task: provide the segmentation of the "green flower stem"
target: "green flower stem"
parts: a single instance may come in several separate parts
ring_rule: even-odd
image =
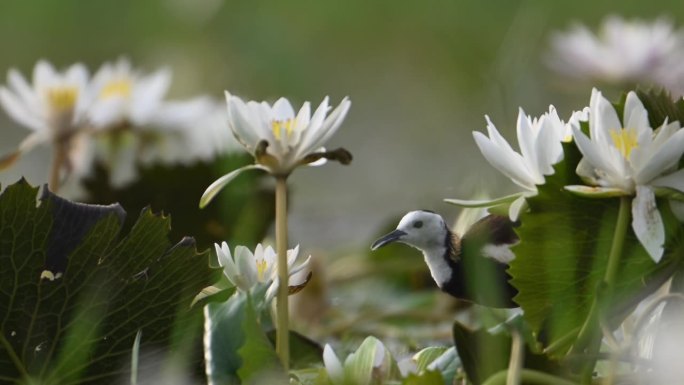
[[[604,277],[605,291],[602,297],[608,299],[608,303],[613,294],[615,282],[624,244],[624,242],[630,219],[631,197],[621,197],[617,221],[614,232],[613,240]],[[572,350],[573,353],[582,353],[587,345],[586,356],[591,357],[597,357],[600,347],[602,334],[597,332],[598,315],[599,311],[598,300],[598,296],[595,296],[588,315],[583,325],[577,338],[576,343]],[[596,361],[596,359],[591,359],[588,365],[583,369],[583,383],[591,383],[591,378]]]
[[[626,234],[630,220],[631,197],[620,197],[620,206],[610,254],[604,280],[608,287],[608,296],[612,295],[612,290],[614,289],[615,281]]]
[[[61,143],[57,143],[53,148],[53,156],[52,161],[50,166],[50,170],[48,186],[51,192],[56,194],[60,187],[60,170],[66,159],[67,152],[65,146]]]
[[[279,285],[277,294],[276,311],[276,351],[286,372],[289,372],[289,329],[288,286],[287,249],[288,243],[287,220],[287,178],[280,176],[276,178],[276,213],[275,217],[276,225],[276,245],[278,258],[277,267],[277,272],[279,280]]]
[[[512,339],[511,354],[508,368],[508,372],[506,381],[506,385],[519,385],[521,382],[521,374],[524,358],[524,344],[523,339],[519,330],[512,330]]]
[[[528,384],[533,384],[546,385],[550,384],[559,385],[577,385],[576,383],[550,374],[528,369],[522,369],[520,372],[520,378],[523,383]],[[501,385],[506,384],[508,374],[508,370],[503,370],[489,377],[482,385]]]

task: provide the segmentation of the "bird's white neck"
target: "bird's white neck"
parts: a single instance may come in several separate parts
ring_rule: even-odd
[[[432,278],[440,288],[450,280],[452,275],[452,270],[448,264],[447,260],[445,257],[448,251],[445,246],[437,246],[422,250],[425,261],[429,268]]]

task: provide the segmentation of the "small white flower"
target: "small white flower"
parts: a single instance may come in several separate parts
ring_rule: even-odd
[[[215,244],[216,251],[219,263],[222,267],[225,275],[239,290],[246,292],[258,285],[269,285],[266,294],[266,301],[270,301],[275,295],[278,289],[279,283],[277,276],[277,256],[273,248],[269,246],[264,248],[261,244],[257,245],[253,253],[244,246],[236,246],[235,255],[231,254],[228,244],[224,241],[221,245]],[[303,270],[308,268],[311,257],[309,256],[303,261],[294,266],[299,260],[299,245],[287,251],[288,274],[290,279]],[[307,282],[288,282],[288,286],[297,286]]]
[[[165,99],[171,80],[171,72],[167,69],[160,69],[150,74],[145,74],[133,68],[127,59],[122,58],[114,63],[105,63],[95,75],[88,92],[93,100],[87,110],[88,121],[96,130],[98,146],[97,158],[109,167],[110,182],[113,186],[122,187],[136,179],[138,164],[147,165],[160,163],[170,165],[181,164],[186,165],[201,161],[208,161],[219,155],[237,148],[236,140],[230,136],[227,127],[227,113],[215,99],[203,96],[181,101]]]
[[[69,166],[76,155],[71,147],[71,141],[79,129],[87,101],[85,89],[88,81],[88,71],[81,63],[74,64],[62,72],[57,71],[50,63],[41,60],[35,65],[33,73],[33,84],[29,85],[22,75],[16,69],[10,69],[7,76],[8,86],[0,86],[0,103],[10,117],[33,132],[22,141],[14,158],[40,144],[50,143],[55,146],[63,146],[68,158],[65,166]]]
[[[200,207],[207,205],[220,190],[243,171],[250,169],[262,169],[276,176],[286,177],[296,168],[303,165],[319,165],[325,163],[326,159],[336,160],[347,165],[351,160],[351,155],[344,149],[327,152],[322,146],[337,130],[348,112],[351,102],[346,98],[328,115],[330,109],[327,96],[312,114],[309,102],[305,102],[296,114],[290,102],[284,98],[280,98],[272,105],[265,102],[250,101],[246,103],[239,98],[226,92],[229,125],[235,137],[255,158],[256,163],[233,171],[220,178],[207,188],[200,201]]]
[[[390,353],[384,345],[376,337],[368,336],[355,352],[350,354],[345,360],[343,365],[328,343],[325,345],[323,355],[324,365],[329,378],[333,385],[354,384],[365,385],[369,385],[373,383],[384,383],[391,375],[391,368],[393,363],[393,359]],[[370,372],[368,369],[370,363]]]
[[[591,137],[587,137],[578,127],[573,129],[576,144],[584,156],[577,168],[577,173],[589,186],[566,186],[569,191],[587,195],[602,194],[606,196],[627,195],[635,195],[632,204],[632,227],[637,237],[654,261],[658,262],[663,255],[664,227],[660,214],[656,206],[655,195],[656,188],[667,188],[684,192],[684,170],[676,170],[679,160],[684,152],[684,130],[680,129],[679,123],[665,123],[655,131],[650,127],[647,111],[634,92],[627,94],[622,120],[615,109],[595,88],[591,95],[589,125]]]
[[[684,40],[681,32],[674,30],[671,22],[661,19],[650,23],[636,20],[628,21],[616,16],[612,16],[605,19],[596,35],[583,26],[577,25],[567,32],[556,34],[552,39],[553,50],[550,65],[557,71],[573,78],[594,81],[598,80],[622,85],[629,84],[638,84],[659,85],[680,94],[683,89],[684,71],[679,64],[684,57]]]
[[[122,125],[143,126],[149,124],[162,104],[171,82],[171,72],[167,69],[161,69],[149,75],[145,75],[133,69],[129,61],[125,58],[121,58],[115,63],[106,63],[95,73],[88,91],[92,99],[92,103],[88,108],[88,119],[93,126],[100,129],[111,128]]]
[[[553,166],[563,159],[562,141],[570,141],[571,126],[579,126],[579,120],[586,119],[587,111],[574,112],[568,123],[563,122],[559,117],[554,107],[550,106],[549,111],[538,118],[533,118],[527,115],[520,109],[517,121],[517,135],[520,152],[516,152],[498,131],[487,115],[486,115],[488,136],[480,132],[473,132],[474,139],[487,161],[518,185],[524,189],[522,193],[490,201],[469,201],[450,199],[445,201],[451,203],[472,207],[512,202],[508,214],[514,222],[525,207],[525,198],[536,195],[538,185],[544,184],[546,175],[554,174]]]

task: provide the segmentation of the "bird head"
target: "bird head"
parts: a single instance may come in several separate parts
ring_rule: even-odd
[[[392,242],[400,242],[424,251],[437,247],[443,246],[448,229],[442,217],[434,212],[422,210],[408,212],[400,221],[396,229],[389,233],[378,239],[370,246],[373,251]]]

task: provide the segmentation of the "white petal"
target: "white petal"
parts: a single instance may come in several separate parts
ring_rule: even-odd
[[[143,125],[147,124],[158,108],[167,92],[171,82],[171,72],[167,69],[162,69],[149,76],[144,79],[138,81],[133,86],[130,105],[131,121],[136,125]]]
[[[537,138],[538,132],[536,132],[528,116],[527,117],[521,107],[519,111],[516,127],[518,142],[523,160],[527,166],[526,168],[529,174],[537,181],[543,181],[543,177],[538,163],[536,147],[535,143]]]
[[[292,119],[295,117],[294,109],[288,99],[281,97],[273,104],[272,109],[274,119],[280,121],[284,121]]]
[[[268,288],[265,294],[265,301],[266,303],[270,303],[277,294],[279,285],[279,281],[276,276],[271,283]]]
[[[573,128],[573,134],[577,147],[594,169],[598,169],[613,176],[621,174],[608,159],[608,151],[611,147],[600,147],[600,145],[591,140],[577,128]],[[590,169],[588,168],[577,169],[579,177],[594,177],[594,175],[584,175],[579,173]]]
[[[87,115],[89,122],[97,128],[106,129],[121,123],[127,119],[129,101],[122,97],[112,97],[104,99],[99,99],[90,106],[87,111]]]
[[[483,134],[479,132],[473,132],[473,136],[481,152],[488,162],[509,178],[515,183],[530,191],[536,191],[536,187],[534,178],[527,170],[524,165],[524,161],[520,155],[511,150],[499,147]]]
[[[222,267],[225,275],[230,281],[232,283],[237,286],[238,277],[238,273],[237,268],[231,254],[228,246],[226,242],[224,242],[220,245],[215,243],[215,248],[220,266]]]
[[[586,186],[582,185],[569,185],[564,187],[564,189],[576,195],[589,198],[608,198],[625,196],[627,195],[632,195],[620,188],[610,187]]]
[[[235,259],[238,275],[238,276],[242,282],[242,289],[246,291],[252,288],[258,282],[257,279],[256,262],[255,257],[250,250],[243,246],[237,246],[235,249]]]
[[[312,143],[312,147],[316,147],[324,144],[332,137],[346,117],[347,114],[351,106],[351,102],[346,96],[335,109],[329,115],[322,124],[321,131],[317,136],[320,136],[319,140]]]
[[[590,132],[592,140],[602,145],[607,145],[613,143],[610,134],[611,130],[621,129],[622,125],[614,108],[610,102],[602,96],[600,92],[592,94],[590,121]]]
[[[490,200],[472,200],[450,199],[444,199],[444,202],[467,208],[471,208],[488,207],[495,206],[506,203],[512,202],[522,196],[522,192]]]
[[[309,255],[302,263],[296,266],[289,270],[289,276],[291,277],[303,270],[308,268],[311,260],[311,255]]]
[[[260,165],[248,165],[235,170],[234,170],[218,179],[211,184],[205,191],[202,196],[200,200],[199,207],[203,208],[208,205],[219,192],[229,183],[238,176],[242,172],[247,170],[256,169],[267,170],[266,168]]]
[[[8,73],[8,83],[11,88],[17,93],[19,97],[22,101],[25,106],[32,106],[36,109],[38,108],[39,100],[33,89],[29,85],[22,75],[18,71],[14,69],[10,69]]]
[[[636,195],[632,202],[632,227],[636,236],[653,260],[658,263],[663,255],[663,248],[665,237],[664,226],[659,212],[656,203],[654,192],[648,186],[637,186],[636,191]]]
[[[4,87],[0,87],[0,103],[10,117],[17,122],[34,131],[48,131],[48,127],[46,123],[35,115],[31,113],[29,107],[21,102],[17,96]]]
[[[299,245],[296,245],[295,248],[287,250],[287,258],[288,268],[290,268],[293,264],[297,258],[299,253]]]
[[[639,169],[634,177],[637,184],[647,184],[651,180],[667,171],[676,165],[684,152],[684,130],[680,130],[670,137],[668,141],[663,144],[643,166]]]
[[[648,130],[649,136],[651,131],[648,119],[648,113],[634,91],[630,91],[627,96],[624,111],[624,128],[632,129],[636,129],[638,133]]]
[[[250,152],[252,152],[260,140],[266,138],[260,138],[256,131],[252,127],[253,123],[248,119],[249,113],[248,108],[240,98],[230,94],[225,91],[228,111],[228,119],[230,128],[237,140],[243,144]]]
[[[335,354],[330,345],[326,344],[324,348],[323,355],[323,359],[325,368],[331,381],[334,385],[340,385],[344,383],[344,370],[341,362]]]
[[[34,68],[33,77],[33,82],[34,88],[37,92],[41,92],[47,87],[54,83],[56,76],[56,72],[53,66],[48,62],[44,60],[39,60],[36,64]]]
[[[326,115],[329,109],[328,99],[327,95],[314,113],[306,130],[304,131],[297,150],[296,158],[299,159],[307,155],[317,148],[322,146],[335,132],[339,127],[344,119],[349,109],[351,102],[345,97],[341,103],[337,106],[326,119]]]
[[[675,189],[679,191],[684,192],[684,169],[681,169],[675,172],[658,178],[651,181],[650,185]]]
[[[51,139],[49,132],[46,129],[41,131],[33,132],[28,136],[21,141],[18,147],[19,152],[24,153],[29,151],[38,145],[48,143]]]
[[[528,206],[525,196],[521,196],[512,203],[509,208],[509,216],[510,220],[514,222],[517,221],[521,213],[527,210]]]
[[[545,115],[540,118],[539,127],[535,143],[535,148],[537,164],[535,166],[542,179],[544,175],[550,175],[554,174],[553,165],[563,159],[563,149],[561,143],[564,127],[554,110],[555,117],[551,115]]]

